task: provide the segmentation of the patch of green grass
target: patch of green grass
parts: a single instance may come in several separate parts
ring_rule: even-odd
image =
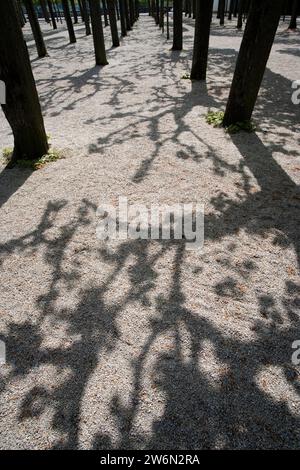
[[[37,170],[43,167],[47,164],[64,158],[64,154],[56,149],[50,148],[47,154],[36,160],[24,159],[17,160],[14,164],[20,167],[35,170]],[[11,160],[13,153],[13,148],[4,148],[2,152],[2,157],[5,164],[9,164]]]
[[[54,162],[60,159],[63,159],[64,157],[58,150],[54,149],[49,149],[49,152],[43,156],[39,159],[35,160],[31,160],[25,159],[15,161],[17,165],[24,168],[28,168],[33,170],[37,170],[40,169],[49,163]]]
[[[213,112],[215,111],[209,111],[206,116],[206,122],[214,127],[220,127],[223,125],[224,113],[223,111],[219,111]]]
[[[255,132],[256,128],[255,124],[251,121],[245,121],[241,122],[238,122],[227,127],[225,127],[225,131],[230,134],[234,134],[241,131],[251,132]],[[215,127],[221,127],[223,126],[224,114],[226,114],[222,111],[209,111],[206,116],[206,122],[211,125]]]
[[[13,149],[9,147],[7,147],[3,149],[2,153],[2,157],[5,163],[7,163],[11,160],[13,152]]]
[[[191,78],[189,73],[186,73],[182,75],[181,79],[188,80]]]

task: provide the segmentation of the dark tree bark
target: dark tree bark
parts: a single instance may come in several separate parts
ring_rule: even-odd
[[[107,0],[102,0],[103,11],[104,19],[104,23],[105,27],[109,25],[108,19],[107,6]]]
[[[84,19],[85,24],[86,36],[91,35],[90,21],[90,17],[87,2],[87,0],[82,0],[82,7]]]
[[[127,34],[126,26],[125,9],[124,0],[119,0],[120,19],[121,27],[121,33],[124,38]]]
[[[182,9],[182,0],[174,0],[173,3],[173,11],[174,9],[173,16],[173,50],[182,50],[183,44],[183,30]]]
[[[156,25],[159,25],[160,7],[159,4],[159,0],[155,0],[155,19]]]
[[[25,4],[29,20],[35,41],[39,57],[45,57],[47,54],[47,52],[43,37],[37,16],[32,0],[24,0],[24,4]]]
[[[44,17],[46,22],[49,23],[50,23],[50,19],[49,14],[47,7],[46,0],[40,0],[40,4],[42,11]]]
[[[55,16],[53,7],[52,2],[53,1],[49,0],[47,1],[50,14],[52,24],[53,28],[53,29],[57,29],[57,25]]]
[[[19,23],[21,27],[22,28],[23,28],[25,24],[24,17],[20,2],[18,0],[14,0],[15,4],[15,6],[17,13]]]
[[[267,63],[276,32],[279,23],[282,10],[283,0],[252,0],[247,22],[237,61],[236,67],[224,118],[224,125],[228,126],[235,123],[250,120],[252,115]]]
[[[219,0],[219,9],[220,21],[220,25],[223,26],[225,21],[225,0]]]
[[[103,66],[108,64],[106,55],[103,30],[102,23],[100,3],[99,0],[89,0],[93,37],[95,52],[96,61],[96,65]]]
[[[82,1],[80,0],[78,0],[79,10],[80,8],[80,13],[82,21],[83,22],[85,21],[83,8],[82,3]]]
[[[287,29],[293,30],[297,29],[297,16],[299,4],[299,0],[293,0],[292,9],[291,22],[290,20],[289,28]]]
[[[193,61],[191,75],[191,79],[196,80],[205,80],[206,76],[208,56],[210,28],[212,18],[213,8],[213,0],[198,0],[197,3],[196,13],[195,34],[194,42]]]
[[[129,11],[129,7],[128,0],[124,0],[125,13],[126,25],[127,31],[130,31],[132,29],[131,27]]]
[[[232,17],[234,9],[234,4],[235,0],[230,0],[229,10],[228,15],[228,20],[231,21],[232,19]]]
[[[65,20],[66,22],[69,35],[70,43],[76,43],[76,39],[74,30],[72,20],[70,13],[70,10],[68,0],[62,0],[62,4],[64,13]]]
[[[163,32],[164,30],[164,0],[160,0],[160,10],[159,21],[159,25]]]
[[[120,45],[119,40],[119,36],[118,32],[116,15],[115,2],[114,0],[107,0],[107,2],[109,18],[111,33],[112,37],[113,47],[117,47]]]
[[[134,4],[133,0],[129,0],[129,11],[130,23],[131,27],[133,26],[135,21],[134,10]]]
[[[75,24],[79,23],[78,22],[78,17],[76,8],[75,3],[75,1],[73,0],[69,0],[71,1],[71,5],[74,21]]]
[[[243,13],[245,4],[245,0],[238,0],[238,18],[237,27],[238,29],[242,29],[243,25]]]
[[[171,39],[170,38],[170,32],[169,15],[169,0],[167,0],[167,4],[166,7],[167,11],[166,18],[167,36],[167,40]]]
[[[13,161],[21,159],[28,159],[32,160],[39,159],[48,152],[48,144],[41,109],[30,62],[28,51],[23,36],[21,28],[18,23],[17,13],[13,0],[0,1],[0,78],[6,85],[6,104],[2,106],[5,115],[12,129],[14,140],[14,144]]]

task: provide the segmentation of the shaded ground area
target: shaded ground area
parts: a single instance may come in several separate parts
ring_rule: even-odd
[[[7,345],[7,366],[1,366],[1,405],[0,448],[146,448],[167,449],[236,448],[300,448],[300,370],[291,361],[293,341],[300,340],[299,227],[300,196],[299,191],[299,106],[291,104],[291,82],[300,78],[299,34],[286,35],[280,26],[254,116],[259,128],[256,133],[230,136],[205,124],[208,109],[224,109],[241,36],[232,26],[212,28],[210,65],[207,85],[180,79],[190,68],[192,45],[192,20],[185,19],[185,50],[181,53],[170,52],[170,45],[145,15],[119,49],[109,49],[109,67],[93,68],[92,38],[85,38],[83,26],[77,27],[78,45],[61,47],[67,43],[65,30],[46,33],[50,57],[36,61],[33,45],[29,44],[47,128],[55,146],[66,148],[67,158],[33,173],[15,169],[0,173],[0,254],[1,274],[0,297],[0,337]],[[98,241],[96,237],[96,207],[103,202],[117,204],[118,195],[127,196],[131,203],[168,203],[197,201],[205,204],[205,246],[201,253],[186,250],[186,241]],[[11,137],[2,114],[0,123],[1,146],[11,145]]]

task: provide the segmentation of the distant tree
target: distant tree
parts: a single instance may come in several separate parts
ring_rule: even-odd
[[[14,138],[14,144],[13,161],[24,159],[28,159],[35,160],[40,158],[48,152],[48,144],[38,96],[32,71],[28,52],[18,20],[18,15],[15,6],[14,0],[8,0],[4,1],[0,1],[0,78],[6,85],[6,104],[2,106],[5,115],[11,127]]]
[[[182,0],[174,0],[173,3],[173,50],[182,50],[183,44],[183,30],[182,9]]]
[[[212,17],[214,0],[197,0],[196,14],[195,31],[194,43],[193,60],[191,75],[191,79],[196,80],[205,80],[206,78],[207,65],[209,44],[210,28]]]
[[[119,0],[120,19],[121,27],[121,33],[124,38],[127,34],[126,23],[125,11],[125,7],[124,0]]]
[[[99,0],[89,0],[93,37],[95,52],[96,61],[96,65],[103,66],[108,64],[106,56],[105,46],[104,39],[102,23],[100,3]]]
[[[46,2],[48,3],[48,7],[50,14],[52,24],[53,28],[53,29],[57,29],[57,25],[55,16],[52,2],[53,1],[49,0]]]
[[[297,18],[299,6],[300,3],[299,0],[293,0],[292,9],[291,22],[290,20],[289,29],[292,30],[296,30],[297,28]]]
[[[33,34],[38,54],[39,58],[47,56],[47,52],[45,44],[38,19],[37,16],[32,0],[24,0],[24,2]],[[2,4],[1,0],[0,1]]]
[[[126,21],[126,25],[127,31],[130,31],[132,29],[130,19],[129,9],[129,5],[128,0],[124,0],[125,17]]]
[[[116,7],[115,0],[107,0],[107,3],[109,18],[111,32],[113,44],[113,47],[117,47],[120,45],[119,41],[119,37],[117,25],[116,12]]]
[[[71,5],[74,21],[75,24],[79,23],[78,22],[78,18],[77,11],[76,7],[75,2],[74,0],[69,0],[71,1]]]
[[[40,4],[42,11],[44,17],[46,22],[49,23],[50,23],[50,19],[49,14],[47,7],[46,0],[40,0]]]
[[[86,34],[87,36],[90,35],[91,35],[90,20],[90,16],[87,3],[87,0],[82,0],[82,9],[84,18]]]
[[[283,0],[252,0],[245,30],[238,57],[224,118],[224,125],[228,126],[235,123],[250,120],[252,115],[269,56],[279,22],[283,4]]]
[[[245,0],[238,0],[238,18],[237,27],[238,29],[242,29],[243,25],[243,15],[245,3]]]
[[[109,25],[108,19],[107,6],[107,0],[102,0],[103,13],[104,17],[104,23],[105,27]]]
[[[76,38],[73,26],[72,19],[70,14],[70,10],[68,0],[62,0],[62,4],[64,15],[66,22],[69,35],[70,44],[71,43],[76,43]]]
[[[225,0],[219,0],[219,9],[220,21],[220,25],[223,26],[225,21]]]

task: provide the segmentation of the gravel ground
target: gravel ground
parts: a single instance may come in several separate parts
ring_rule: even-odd
[[[77,45],[67,45],[66,31],[61,27],[56,34],[43,25],[50,57],[38,61],[26,26],[26,33],[48,133],[56,147],[65,149],[66,158],[34,172],[18,169],[0,171],[0,254],[1,274],[0,297],[0,337],[7,346],[7,364],[0,366],[1,415],[0,442],[1,449],[106,448],[166,449],[239,448],[300,448],[300,366],[292,365],[292,342],[300,339],[299,226],[300,196],[297,185],[300,179],[299,106],[291,104],[291,82],[300,78],[299,34],[285,34],[281,24],[271,55],[254,116],[259,128],[256,133],[229,136],[205,123],[206,111],[224,109],[241,37],[232,24],[223,29],[213,24],[207,86],[181,79],[190,70],[193,31],[192,20],[185,19],[185,50],[176,54],[149,17],[143,16],[119,49],[108,50],[109,66],[95,69],[91,37],[85,38],[83,25],[76,26]],[[205,205],[205,245],[201,252],[186,250],[186,241],[147,241],[133,240],[102,242],[96,239],[96,207],[103,202],[116,204],[119,195],[127,196],[131,203],[167,203],[197,201]],[[3,113],[0,117],[1,148],[13,144]],[[106,27],[106,46],[110,47],[109,31]]]

